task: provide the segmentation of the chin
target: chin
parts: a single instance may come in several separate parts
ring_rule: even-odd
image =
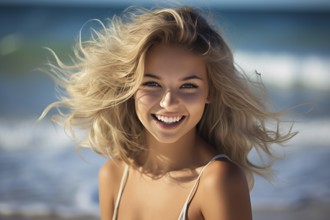
[[[179,138],[168,138],[164,137],[160,138],[158,137],[154,137],[156,140],[157,141],[160,143],[165,144],[173,144],[179,141],[181,139]]]

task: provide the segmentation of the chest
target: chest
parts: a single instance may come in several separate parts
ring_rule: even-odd
[[[172,179],[171,177],[151,178],[144,176],[142,176],[131,173],[128,177],[123,191],[122,196],[118,210],[118,219],[133,220],[152,220],[156,219],[161,220],[177,220],[192,190],[195,183],[194,178],[183,180]],[[198,198],[193,198],[190,203],[187,210],[187,215],[189,220],[198,220],[203,219],[198,204]],[[194,197],[197,195],[193,192]]]

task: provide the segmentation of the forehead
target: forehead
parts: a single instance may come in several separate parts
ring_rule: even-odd
[[[183,48],[172,46],[168,46],[159,44],[154,46],[147,52],[145,64],[145,72],[164,74],[172,74],[170,73],[179,74],[197,74],[202,76],[200,77],[206,77],[206,68],[205,63],[201,56],[195,54]]]

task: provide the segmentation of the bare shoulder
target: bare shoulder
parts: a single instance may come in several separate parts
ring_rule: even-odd
[[[230,161],[214,161],[206,168],[200,181],[200,192],[201,198],[205,201],[210,201],[207,203],[201,203],[201,210],[205,219],[238,220],[248,220],[252,219],[250,197],[248,184],[244,172],[237,166]]]
[[[245,175],[244,173],[238,166],[231,162],[226,160],[218,160],[213,162],[205,169],[205,171],[203,175],[203,183],[204,185],[205,183],[208,188],[212,186],[217,186],[217,188],[222,187],[240,187],[238,188],[244,187],[248,187]]]
[[[100,168],[99,173],[99,201],[101,213],[101,219],[111,219],[113,212],[114,205],[118,190],[119,190],[120,181],[124,170],[124,162],[117,160],[109,160]]]
[[[117,182],[115,181],[119,179],[122,174],[124,168],[124,164],[122,161],[118,160],[108,160],[107,162],[103,164],[99,171],[99,181],[104,181]]]
[[[99,173],[99,189],[100,193],[102,192],[106,192],[106,195],[110,195],[113,196],[114,192],[118,191],[120,183],[124,169],[125,163],[119,160],[109,160],[100,168]]]

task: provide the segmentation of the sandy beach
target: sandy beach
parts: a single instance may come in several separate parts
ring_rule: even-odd
[[[280,210],[254,210],[253,217],[254,220],[266,220],[264,219],[271,220],[312,220],[310,219],[317,220],[328,220],[330,215],[330,202],[321,202],[317,201],[319,202],[307,202],[296,207],[291,207],[286,209]]]
[[[30,216],[30,217],[18,215],[4,216],[0,214],[0,220],[98,220],[100,219],[94,216],[85,216],[71,217],[65,218],[57,215],[39,216]]]
[[[254,220],[296,220],[328,220],[330,215],[330,201],[328,202],[308,202],[303,204],[298,207],[292,207],[280,210],[276,209],[270,210],[254,210],[253,215]],[[61,216],[56,215],[40,216],[35,216],[25,217],[27,216],[14,215],[8,216],[0,214],[0,219],[3,220],[99,220],[99,218],[92,216],[87,216],[67,217],[65,218]]]

